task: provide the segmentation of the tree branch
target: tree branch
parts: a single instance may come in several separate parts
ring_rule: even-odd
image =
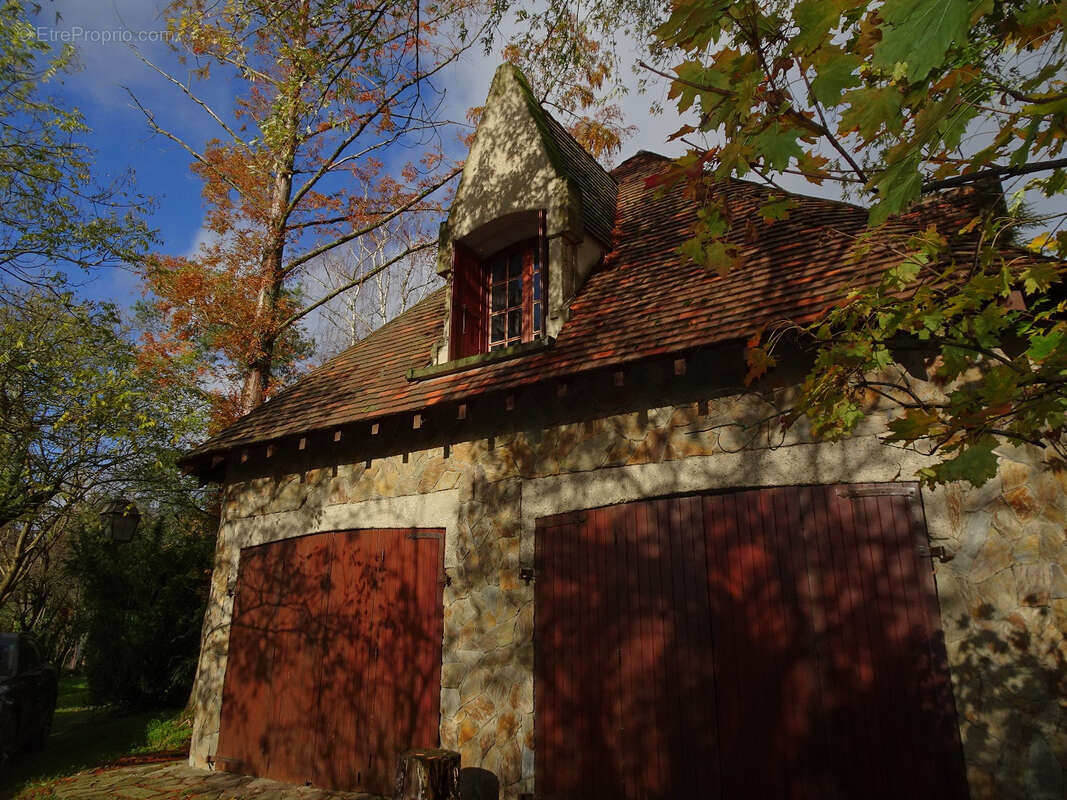
[[[208,113],[215,122],[229,134],[234,141],[243,145],[245,143],[208,104],[191,91],[190,87],[175,78],[152,62],[135,49],[134,51],[140,60],[151,68],[171,83],[180,88],[187,96]]]
[[[825,131],[824,136],[850,166],[863,183],[868,183],[867,175],[838,140],[831,133],[822,109],[815,97],[805,69],[801,69],[800,73],[811,98],[813,105]]]
[[[396,263],[416,253],[437,245],[436,241],[432,240],[409,248],[376,267],[363,275],[328,293],[323,297],[296,312],[279,324],[279,330],[285,329],[314,310],[324,305],[342,293],[359,285],[374,277]]]
[[[244,197],[244,193],[240,186],[219,170],[204,156],[194,149],[178,136],[160,126],[156,122],[152,113],[142,105],[133,93],[128,87],[123,87],[127,92],[134,103],[145,116],[151,129],[155,132],[173,141],[185,150],[197,161],[209,169],[220,179],[236,191],[238,195]]]
[[[354,230],[332,241],[319,246],[292,260],[282,270],[283,277],[288,275],[299,266],[333,249],[380,227],[392,219],[409,210],[426,197],[438,190],[446,183],[462,171],[462,167],[457,167],[445,177],[384,216],[370,224]]]
[[[922,187],[922,193],[973,183],[988,178],[1015,177],[1053,169],[1067,168],[1067,157],[1048,161],[1031,163],[1018,166],[998,166],[944,179],[925,182]]]

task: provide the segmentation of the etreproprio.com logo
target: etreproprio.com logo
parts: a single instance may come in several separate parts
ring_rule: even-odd
[[[36,30],[37,38],[42,41],[70,44],[83,43],[103,44],[118,43],[149,42],[165,42],[171,37],[170,32],[163,30],[146,30],[134,31],[126,29],[97,29],[74,26],[68,29],[60,29],[38,26]]]

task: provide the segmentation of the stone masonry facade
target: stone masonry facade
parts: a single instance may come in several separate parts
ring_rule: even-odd
[[[317,532],[378,527],[443,527],[446,531],[445,568],[452,582],[443,589],[444,623],[440,745],[461,752],[463,766],[489,770],[498,778],[503,798],[534,790],[534,588],[520,579],[520,569],[533,564],[535,521],[539,516],[669,494],[772,485],[911,480],[924,459],[915,453],[879,444],[876,433],[884,428],[884,418],[873,414],[858,435],[839,443],[811,443],[798,431],[780,440],[737,424],[764,413],[754,401],[734,395],[594,418],[466,440],[335,465],[315,466],[292,457],[259,477],[234,465],[225,484],[221,524],[195,698],[196,718],[190,763],[204,767],[217,742],[233,590],[241,547]],[[953,558],[934,567],[972,797],[976,798],[1062,798],[1067,792],[1067,473],[1043,465],[1036,450],[1004,447],[997,477],[979,489],[957,485],[921,492],[932,544],[945,546]]]

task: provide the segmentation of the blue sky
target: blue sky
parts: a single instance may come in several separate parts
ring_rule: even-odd
[[[190,156],[176,144],[151,132],[142,113],[131,101],[130,91],[154,113],[159,123],[197,147],[219,131],[213,122],[177,88],[142,62],[132,48],[176,77],[185,79],[189,67],[182,65],[165,40],[164,0],[50,0],[38,15],[39,35],[57,48],[69,40],[77,50],[80,70],[62,77],[60,92],[68,103],[80,109],[93,132],[87,142],[97,153],[97,171],[101,181],[133,169],[138,191],[154,196],[157,206],[149,222],[159,232],[159,253],[190,256],[203,235],[200,182],[190,171]],[[669,143],[666,138],[682,124],[667,96],[666,81],[652,81],[645,93],[631,92],[618,100],[627,123],[636,127],[637,133],[625,141],[618,162],[642,148],[675,156],[685,148],[678,143]],[[446,90],[444,113],[452,119],[462,119],[467,108],[483,104],[499,57],[499,47],[487,56],[477,46],[441,77],[437,84]],[[85,296],[110,299],[125,306],[141,297],[138,281],[131,272],[117,269],[102,272],[82,288]],[[233,88],[214,73],[209,81],[196,84],[198,93],[225,119],[232,106]],[[636,86],[633,66],[643,54],[624,39],[620,74]],[[800,193],[833,195],[833,187],[815,187],[798,178],[782,176],[781,184]],[[648,111],[653,101],[668,110],[657,116]]]
[[[76,48],[80,69],[55,81],[50,89],[82,112],[92,132],[87,142],[96,152],[97,173],[101,182],[133,169],[138,191],[155,197],[158,206],[149,220],[160,236],[159,252],[176,255],[193,253],[201,236],[202,207],[199,181],[189,170],[190,156],[174,143],[152,134],[141,111],[132,103],[127,89],[154,113],[162,126],[178,132],[196,147],[217,130],[201,111],[176,88],[141,62],[131,47],[176,76],[183,77],[188,68],[181,65],[165,41],[166,26],[160,0],[52,0],[35,18],[39,36],[57,48],[69,41]],[[447,91],[447,105],[460,118],[467,107],[483,104],[497,58],[479,52],[470,55],[441,80]],[[652,91],[659,97],[630,95],[622,102],[630,122],[640,127],[640,133],[624,145],[623,158],[640,149],[680,152],[664,142],[668,133],[678,126],[673,119],[648,115],[650,99],[665,100],[665,91]],[[82,287],[85,295],[127,305],[141,296],[137,280],[131,273],[117,269],[103,272]],[[220,114],[232,108],[232,89],[220,80],[213,79],[197,89]]]
[[[193,253],[202,235],[202,208],[199,181],[189,170],[190,156],[175,144],[150,132],[142,112],[132,104],[127,88],[156,115],[161,126],[176,131],[196,147],[217,131],[210,119],[175,87],[140,61],[129,45],[179,78],[187,72],[166,43],[162,0],[50,0],[35,19],[41,37],[58,48],[67,40],[76,47],[81,70],[63,76],[53,87],[69,105],[79,108],[93,132],[87,143],[97,152],[96,167],[101,182],[133,169],[138,191],[153,196],[158,206],[149,221],[158,231],[160,252],[179,256]],[[665,82],[653,83],[647,94],[629,93],[620,100],[627,123],[637,126],[638,134],[625,142],[619,161],[642,148],[677,155],[682,148],[665,140],[681,123],[670,111]],[[486,56],[477,48],[439,80],[447,93],[445,111],[453,119],[462,118],[467,108],[483,104],[500,50]],[[85,295],[127,305],[141,297],[136,277],[126,270],[114,269],[98,274],[81,289]],[[224,118],[232,105],[233,87],[215,77],[197,88]],[[800,193],[833,195],[832,187],[817,188],[796,177],[784,176],[783,185]],[[635,48],[622,53],[623,77],[635,78],[629,70],[641,55]],[[669,110],[654,117],[648,110],[654,100]],[[1042,212],[1049,207],[1049,200],[1036,204]]]
[[[144,55],[171,69],[179,66],[162,37],[165,27],[155,3],[106,0],[95,2],[59,0],[46,4],[35,20],[39,37],[58,49],[68,40],[76,48],[79,69],[52,82],[51,90],[81,112],[92,131],[86,142],[96,151],[96,173],[101,183],[133,169],[138,192],[154,196],[159,206],[149,221],[159,232],[161,251],[180,254],[189,250],[200,228],[201,208],[198,180],[188,171],[189,158],[170,142],[151,135],[142,113],[131,104],[126,86],[155,111],[163,123],[188,131],[201,141],[208,132],[196,113],[165,87],[162,80],[141,63],[123,39],[126,31]],[[87,296],[110,299],[124,305],[140,296],[135,276],[122,270],[107,270],[83,287]],[[226,100],[224,87],[212,87],[220,100]]]

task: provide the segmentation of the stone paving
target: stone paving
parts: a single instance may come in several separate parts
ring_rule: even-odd
[[[338,792],[281,783],[269,780],[220,772],[211,772],[190,768],[184,760],[116,768],[82,773],[50,786],[50,794],[41,795],[49,800],[94,800],[98,798],[112,798],[122,800],[383,800],[372,795],[352,792]]]

